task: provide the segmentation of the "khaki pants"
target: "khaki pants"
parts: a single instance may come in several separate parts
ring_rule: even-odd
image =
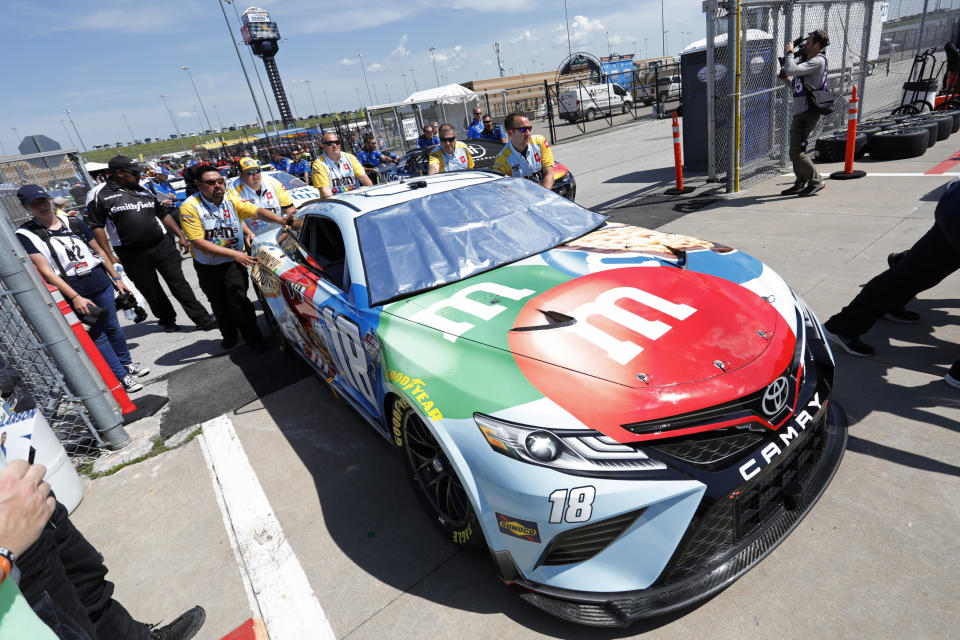
[[[807,146],[807,140],[820,118],[820,114],[809,109],[793,116],[791,125],[790,138],[790,156],[793,166],[797,184],[813,183],[817,184],[821,183],[822,179],[806,152]]]

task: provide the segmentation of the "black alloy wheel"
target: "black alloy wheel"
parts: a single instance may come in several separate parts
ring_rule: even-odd
[[[454,468],[430,431],[414,410],[402,400],[397,400],[402,404],[394,409],[400,412],[402,439],[408,471],[419,499],[436,525],[444,532],[453,543],[459,546],[480,548],[485,545],[479,523],[466,492]]]

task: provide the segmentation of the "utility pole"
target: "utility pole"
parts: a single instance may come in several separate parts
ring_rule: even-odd
[[[403,73],[401,75],[404,88],[404,92],[405,96],[409,95],[408,87],[406,81],[406,75],[407,74]]]
[[[435,70],[435,75],[438,87],[441,85],[440,80],[437,68],[435,55],[436,47],[430,47],[429,50],[431,55],[431,59]]]
[[[185,71],[190,79],[198,99],[198,102],[207,124],[207,128],[211,130],[213,129],[212,125],[206,112],[196,85],[192,77],[192,75],[188,66],[185,65],[180,68]],[[202,122],[201,125],[202,128]]]
[[[66,121],[62,119],[59,120],[65,132],[70,143],[71,147],[76,148],[76,145],[66,126]]]
[[[567,4],[566,0],[564,0],[564,7],[566,28],[568,45],[568,54],[572,59],[572,48],[570,32],[568,12],[567,9]],[[501,75],[502,78],[502,72]]]
[[[71,113],[69,109],[65,109],[64,112],[67,116],[67,118],[74,130],[76,134],[82,150],[85,154],[87,151],[83,141],[81,137],[71,116]]]
[[[183,148],[184,152],[187,152],[187,148],[173,114],[166,102],[166,95],[161,95],[160,97],[175,129],[176,135],[177,133],[177,138],[180,142]]]
[[[311,80],[307,79],[303,81],[307,86],[313,105],[315,113],[319,116],[319,110],[317,107],[312,91],[310,84],[311,84]]]
[[[129,123],[125,114],[120,114],[125,123],[127,128],[130,135],[131,144],[133,144],[136,139],[131,127],[130,127]]]
[[[661,0],[661,20],[662,42],[662,56],[666,58],[666,36],[664,16],[664,0]]]
[[[419,90],[413,69],[408,70],[410,71],[411,77],[415,88],[415,92]]]
[[[218,108],[216,104],[212,105],[215,111],[218,121],[219,126],[220,124],[220,130],[222,134],[224,128],[222,119],[219,113],[219,112]]]
[[[239,60],[259,121],[263,129],[267,143],[271,144],[266,122],[263,117],[253,87],[233,33],[223,5],[223,0],[219,2],[226,25],[228,29],[229,36]],[[239,16],[235,5],[233,5],[233,0],[225,0],[232,5],[239,22]],[[261,79],[260,84],[269,111],[269,105]],[[252,61],[259,80],[259,73],[254,61]]]
[[[370,103],[373,103],[373,98],[371,94],[370,87],[366,77],[365,70],[362,59],[362,54],[358,52],[358,56],[360,59],[361,68],[363,75]]]
[[[501,60],[501,46],[499,42],[494,42],[494,50],[496,54],[497,59],[497,63],[499,71],[499,77],[504,77],[504,67]]]

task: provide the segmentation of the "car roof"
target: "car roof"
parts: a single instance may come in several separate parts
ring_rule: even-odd
[[[418,176],[337,195],[321,201],[325,203],[337,203],[345,205],[352,211],[352,217],[358,217],[368,212],[435,194],[506,178],[498,174],[484,171],[460,171],[429,176]]]

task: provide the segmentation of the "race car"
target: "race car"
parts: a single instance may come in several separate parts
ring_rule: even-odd
[[[774,271],[748,254],[700,239],[618,224],[524,180],[478,170],[406,179],[346,193],[300,208],[294,230],[254,221],[253,280],[264,312],[282,347],[300,355],[405,461],[407,475],[427,515],[454,545],[488,548],[503,582],[516,586],[524,600],[558,617],[588,625],[615,626],[689,605],[719,592],[761,560],[789,534],[823,493],[840,463],[847,441],[845,414],[832,399],[834,360],[818,318]]]
[[[264,175],[272,177],[280,182],[287,189],[290,194],[295,206],[300,207],[307,203],[321,198],[319,190],[293,175],[282,171],[272,170],[264,170]]]
[[[403,177],[427,175],[428,169],[430,149],[417,149],[408,152],[397,164],[384,167],[381,173],[384,177],[384,181],[397,180]],[[474,160],[476,170],[490,170],[495,157],[505,145],[499,141],[483,139],[470,139],[465,141]],[[556,161],[554,167],[554,183],[552,190],[556,193],[572,201],[576,199],[576,183],[572,173],[566,166]]]

